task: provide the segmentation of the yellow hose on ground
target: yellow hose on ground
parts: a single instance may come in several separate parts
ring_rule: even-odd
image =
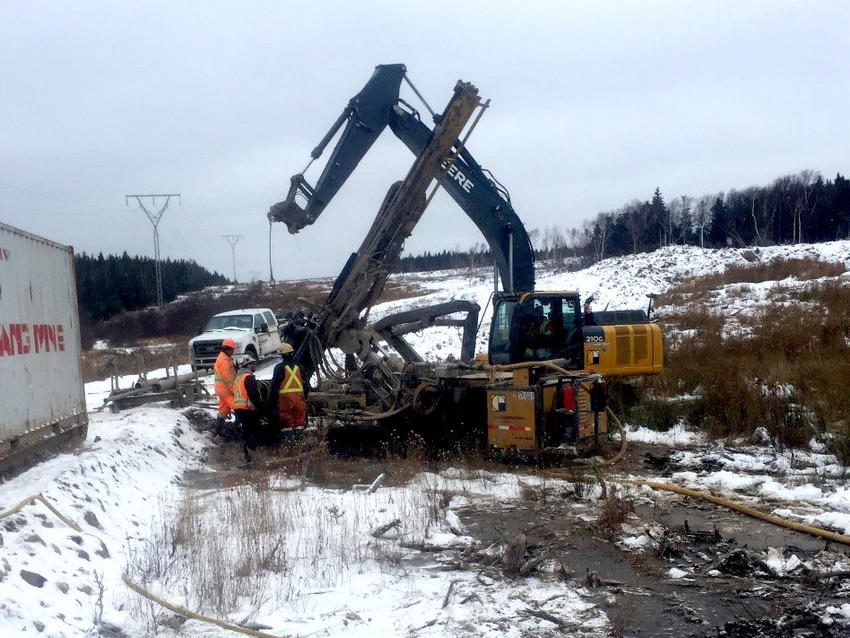
[[[731,500],[719,497],[706,493],[672,484],[638,480],[623,480],[617,482],[639,485],[645,485],[653,489],[669,491],[697,499],[701,499],[787,529],[812,535],[847,545],[850,545],[850,536],[800,523],[771,514],[762,511]]]
[[[64,523],[76,531],[81,533],[82,529],[78,525],[68,518],[63,515],[39,493],[34,495],[29,496],[7,511],[0,513],[0,519],[5,518],[19,511],[25,506],[37,500],[45,504],[51,512],[55,515]]]
[[[197,614],[185,608],[168,602],[151,593],[132,581],[126,573],[122,577],[126,585],[144,597],[178,614],[215,625],[228,630],[259,638],[286,638],[243,627],[210,617]]]
[[[822,538],[850,546],[850,536],[797,522],[762,511],[734,501],[706,493],[672,484],[638,480],[621,480],[615,482],[639,485],[645,485],[653,489],[673,492],[697,499],[701,499],[726,508],[784,528]],[[609,416],[613,418],[617,427],[621,434],[621,449],[615,456],[599,463],[575,466],[558,470],[551,470],[546,474],[558,478],[570,478],[565,473],[575,471],[584,471],[612,465],[621,459],[626,451],[626,440],[625,431],[621,423],[611,409],[607,408]]]

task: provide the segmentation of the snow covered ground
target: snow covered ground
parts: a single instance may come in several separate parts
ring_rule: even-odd
[[[422,470],[409,479],[380,487],[373,493],[352,486],[331,488],[302,477],[268,476],[262,482],[203,489],[186,483],[186,471],[212,476],[216,470],[207,462],[209,435],[195,429],[181,412],[156,404],[116,413],[92,412],[88,438],[78,449],[51,459],[5,482],[0,493],[0,509],[7,510],[26,497],[39,493],[83,530],[77,533],[37,501],[0,520],[0,629],[2,635],[141,636],[157,631],[159,635],[225,636],[231,632],[194,620],[184,621],[144,601],[121,580],[124,573],[168,601],[232,622],[255,626],[274,636],[501,636],[556,635],[560,631],[545,615],[560,619],[583,636],[609,635],[612,620],[579,580],[565,580],[545,561],[530,578],[498,578],[458,566],[459,559],[490,556],[499,565],[504,545],[482,546],[464,527],[457,512],[470,505],[518,503],[543,479],[531,474],[449,468],[437,473]],[[814,442],[811,451],[781,452],[767,445],[719,445],[683,428],[660,434],[633,423],[628,436],[646,443],[683,448],[672,453],[672,481],[745,499],[767,501],[775,513],[850,534],[850,496],[845,469]],[[584,297],[595,293],[597,308],[645,307],[647,292],[662,293],[675,283],[745,261],[740,250],[703,251],[690,247],[671,247],[646,255],[612,259],[580,272],[540,272],[538,289],[579,289]],[[485,309],[493,286],[488,270],[399,275],[429,291],[425,297],[382,304],[372,311],[373,319],[401,310],[457,298],[476,300]],[[850,241],[826,244],[762,249],[762,258],[816,256],[850,264]],[[412,336],[413,345],[432,360],[459,352],[458,331],[448,328]],[[109,380],[86,384],[88,409],[100,408],[109,389]],[[766,551],[765,562],[786,575],[799,567],[791,558]],[[759,286],[733,299],[747,308],[760,302]],[[479,350],[485,347],[491,317],[488,306],[479,335]],[[642,549],[645,533],[624,534],[623,543]],[[850,615],[846,604],[827,613],[838,622]],[[670,579],[687,579],[689,573],[677,567],[667,573]],[[396,520],[400,522],[375,538],[373,531]],[[584,497],[592,505],[601,493],[593,488]],[[266,362],[258,376],[271,376],[271,362]]]
[[[114,414],[107,412],[92,414],[88,439],[78,450],[48,460],[3,485],[3,505],[10,506],[37,492],[83,529],[80,533],[67,526],[38,501],[1,521],[3,557],[0,585],[0,627],[5,636],[42,632],[51,636],[85,636],[105,630],[115,635],[145,635],[154,630],[152,609],[121,581],[124,573],[173,603],[213,615],[219,603],[233,606],[224,620],[264,626],[272,635],[405,635],[414,630],[425,636],[523,636],[546,622],[525,613],[528,609],[548,611],[592,632],[607,625],[607,615],[584,599],[580,588],[567,586],[549,575],[516,581],[491,581],[482,585],[475,572],[449,569],[433,550],[447,548],[501,554],[503,547],[475,547],[453,510],[470,502],[521,499],[522,485],[535,482],[512,474],[448,470],[440,474],[422,472],[406,485],[375,490],[323,488],[301,479],[272,477],[262,491],[250,484],[211,490],[187,489],[182,478],[185,471],[214,472],[203,463],[209,435],[196,431],[179,412],[158,404]],[[195,506],[193,553],[181,545],[178,508],[185,510],[188,498]],[[227,631],[191,620],[179,630],[159,625],[159,635],[228,635]],[[262,562],[236,580],[232,579],[232,562]],[[216,595],[204,580],[228,574]],[[377,539],[370,532],[397,519],[401,522]]]
[[[753,252],[748,249],[702,249],[692,246],[671,246],[649,253],[607,259],[583,270],[573,272],[559,271],[550,267],[538,268],[535,288],[539,290],[578,290],[584,300],[594,295],[593,308],[598,309],[646,309],[648,302],[647,294],[659,294],[694,277],[722,272],[730,266],[752,264],[743,254]],[[482,310],[477,338],[477,352],[486,351],[492,314],[491,294],[493,290],[492,269],[480,268],[430,273],[411,273],[393,276],[398,280],[408,281],[430,292],[413,300],[402,300],[381,304],[373,308],[371,319],[377,320],[388,314],[456,299],[463,299],[477,302]],[[734,284],[718,292],[715,305],[708,310],[731,317],[754,312],[767,301],[769,292],[779,287],[791,290],[811,286],[814,282],[789,279],[742,286]],[[818,244],[805,244],[759,248],[760,260],[766,262],[776,259],[814,258],[843,264],[850,270],[850,241],[845,240]],[[407,340],[427,359],[440,359],[450,354],[457,356],[460,350],[460,331],[453,328],[434,328],[420,334],[405,335]],[[663,317],[670,310],[662,306],[654,309],[656,316]],[[841,279],[850,285],[846,272]]]

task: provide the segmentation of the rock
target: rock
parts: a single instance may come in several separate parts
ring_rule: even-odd
[[[760,426],[752,433],[751,440],[752,444],[757,445],[772,445],[772,438],[764,426]]]
[[[43,632],[45,628],[45,624],[43,622],[39,621],[34,621],[34,626],[39,633]]]
[[[91,511],[87,510],[84,516],[84,519],[89,525],[98,529],[101,529],[101,526],[95,514]]]
[[[84,585],[79,587],[77,589],[87,595],[91,595],[93,593],[93,589],[88,585]]]
[[[95,554],[105,559],[110,558],[110,553],[106,545],[101,541],[101,549],[95,551]]]
[[[38,573],[32,572],[25,570],[21,570],[20,575],[23,580],[29,584],[34,587],[42,588],[47,579]]]
[[[79,545],[83,545],[83,539],[79,536],[77,535],[73,535],[69,537],[72,541]]]
[[[69,590],[69,586],[67,583],[61,582],[56,584],[58,585],[57,586],[60,591],[62,591],[62,593],[67,594]]]
[[[120,628],[110,623],[105,622],[101,622],[98,628],[98,635],[102,638],[128,638],[128,635]]]
[[[738,576],[744,576],[756,573],[761,574],[769,574],[769,570],[764,564],[760,557],[753,557],[747,549],[739,548],[722,557],[717,567],[722,573]]]
[[[742,251],[741,255],[746,261],[752,262],[759,261],[760,258],[758,250],[754,251],[749,249]]]
[[[79,557],[84,559],[88,561],[90,558],[89,553],[84,550],[78,550],[77,553]]]
[[[41,537],[36,534],[31,534],[24,538],[25,542],[32,543],[39,543],[46,546],[46,544]]]

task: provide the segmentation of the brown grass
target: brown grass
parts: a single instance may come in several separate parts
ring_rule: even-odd
[[[634,510],[634,504],[632,500],[623,498],[618,495],[616,489],[612,488],[608,492],[607,497],[601,501],[601,508],[596,523],[597,529],[602,530],[609,535],[614,536],[621,533],[621,525]]]
[[[800,280],[811,280],[826,277],[835,277],[846,271],[842,263],[830,262],[812,258],[801,258],[787,259],[779,258],[770,261],[752,264],[732,265],[723,272],[694,278],[672,288],[657,298],[657,305],[681,305],[706,298],[712,290],[731,284],[759,283],[767,281],[778,281],[792,276]]]
[[[655,397],[638,403],[639,416],[652,418],[649,424],[664,429],[680,418],[705,429],[715,436],[745,436],[762,425],[782,444],[793,446],[804,444],[813,433],[830,429],[843,436],[850,435],[850,425],[846,425],[846,416],[850,410],[850,364],[850,288],[837,281],[813,283],[806,290],[788,292],[786,304],[772,306],[752,316],[736,317],[751,334],[743,336],[722,336],[723,318],[690,305],[667,322],[692,331],[666,353],[665,370],[661,376],[646,382],[644,396]],[[842,272],[843,267],[812,260],[786,260],[736,269],[733,275],[727,273],[688,284],[692,295],[702,295],[706,286],[738,281],[748,273],[750,280],[775,278],[792,274],[799,278],[813,278]],[[666,398],[693,393],[699,397],[691,402],[671,403]]]

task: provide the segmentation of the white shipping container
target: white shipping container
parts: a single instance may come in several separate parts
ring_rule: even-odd
[[[0,468],[17,465],[71,440],[85,436],[88,426],[81,363],[80,327],[77,300],[73,249],[0,223],[0,407]]]

